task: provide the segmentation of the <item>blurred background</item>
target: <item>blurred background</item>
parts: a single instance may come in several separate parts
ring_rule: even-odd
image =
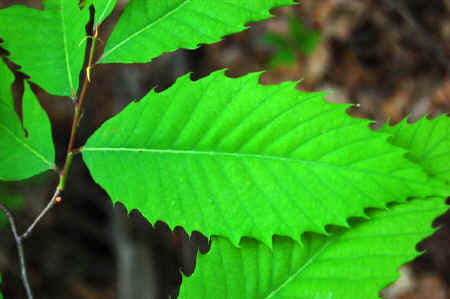
[[[124,65],[112,64],[97,66],[93,72],[93,82],[89,87],[77,145],[81,146],[93,131],[133,100],[139,99],[151,89],[164,90],[181,75],[190,72],[195,80],[216,70],[226,68],[229,76],[234,77],[257,71],[267,70],[261,77],[261,84],[273,84],[288,80],[304,79],[298,88],[311,91],[324,90],[333,92],[326,99],[335,102],[350,102],[358,105],[348,111],[354,116],[372,119],[376,128],[388,119],[394,123],[409,115],[412,122],[425,114],[431,117],[450,111],[450,0],[304,0],[297,6],[272,10],[276,18],[263,22],[249,25],[249,31],[226,37],[220,43],[204,46],[196,50],[181,50],[163,55],[147,64]],[[113,206],[105,192],[93,182],[79,156],[75,158],[70,175],[70,181],[63,200],[48,214],[25,244],[29,276],[36,298],[141,299],[176,296],[181,282],[180,271],[191,275],[195,264],[195,251],[208,251],[208,241],[197,232],[189,239],[180,227],[171,232],[164,223],[149,224],[136,210],[128,214],[122,205]],[[385,299],[450,299],[450,213],[434,221],[441,228],[418,247],[426,253],[401,269],[403,276],[397,283],[382,292]],[[0,195],[13,209],[20,232],[26,228],[47,203],[57,183],[57,174],[46,173],[23,182],[0,185]],[[69,99],[49,95],[37,86],[32,86],[51,119],[58,163],[62,165],[71,125],[72,107]],[[20,278],[15,245],[9,228],[3,224],[0,233],[0,270],[3,280],[0,289],[6,299],[21,299],[26,297]],[[105,42],[127,1],[119,0],[115,10],[100,29],[101,39]],[[0,8],[19,3],[41,8],[39,0],[0,0]],[[23,75],[16,72],[15,90],[18,96],[23,88]]]

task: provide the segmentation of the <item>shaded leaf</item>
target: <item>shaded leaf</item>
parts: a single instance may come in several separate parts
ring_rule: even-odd
[[[195,49],[201,44],[210,44],[220,41],[223,36],[247,29],[244,25],[249,22],[265,20],[270,17],[269,10],[276,7],[294,4],[293,0],[249,0],[245,1],[237,0],[215,1],[193,0],[173,0],[167,1],[135,0],[129,2],[107,42],[103,56],[98,60],[102,63],[126,63],[147,62],[165,52],[175,51],[179,48]]]
[[[291,17],[289,20],[289,28],[295,42],[300,51],[308,55],[312,53],[316,48],[320,40],[320,34],[317,32],[306,27],[304,23],[300,19],[296,17]]]
[[[449,184],[450,184],[450,117],[444,114],[434,119],[430,120],[425,117],[410,125],[406,118],[401,122],[394,126],[385,125],[379,130],[394,135],[388,140],[393,144],[408,150],[407,158],[416,163],[420,164],[428,174]]]
[[[179,298],[188,299],[213,298],[217,299],[234,298],[258,299],[267,298],[279,299],[284,298],[329,298],[336,299],[363,298],[367,299],[378,298],[379,290],[399,277],[397,268],[419,254],[414,247],[421,240],[433,232],[431,221],[447,209],[443,199],[435,198],[424,200],[413,200],[407,203],[394,206],[388,210],[371,212],[371,219],[360,223],[327,237],[309,233],[304,236],[304,247],[288,238],[274,237],[273,251],[259,242],[251,239],[243,239],[240,249],[235,247],[224,237],[213,237],[210,253],[198,257],[197,267],[191,278],[183,278]]]
[[[7,184],[4,182],[0,182],[0,203],[9,208],[7,209],[14,210],[19,209],[23,207],[23,197],[20,195],[16,193],[11,192],[8,188]],[[0,212],[0,230],[4,227],[7,222],[6,216],[5,216],[3,212]]]
[[[276,49],[274,56],[270,58],[268,65],[272,68],[285,65],[286,66],[291,66],[295,63],[297,56],[294,48],[293,48],[288,40],[279,34],[268,32],[264,37],[264,41],[269,45]]]
[[[0,10],[0,38],[4,39],[3,47],[10,52],[9,59],[22,66],[22,71],[31,76],[31,81],[39,85],[48,92],[55,95],[70,96],[75,95],[79,85],[79,76],[84,59],[86,42],[82,42],[86,35],[85,26],[89,19],[89,9],[79,10],[78,1],[70,0],[44,0],[45,11],[43,11],[19,5],[12,6]]]
[[[347,225],[346,219],[351,216],[363,216],[366,207],[384,207],[388,201],[401,201],[410,196],[423,196],[437,193],[447,194],[447,190],[441,191],[428,185],[428,177],[420,168],[402,157],[405,151],[386,142],[387,135],[368,129],[368,121],[353,119],[344,112],[349,105],[338,105],[325,102],[322,93],[306,93],[295,90],[292,82],[271,86],[263,86],[258,83],[258,73],[235,79],[227,78],[221,71],[193,83],[186,75],[163,93],[150,92],[141,101],[131,104],[119,114],[108,121],[91,136],[82,150],[83,157],[95,181],[106,190],[114,202],[121,201],[129,209],[137,209],[152,223],[162,219],[172,227],[180,225],[189,233],[196,229],[206,235],[222,235],[230,238],[235,245],[244,236],[254,237],[270,245],[273,233],[298,238],[304,231],[325,232],[324,226],[328,224]]]
[[[26,136],[19,118],[14,109],[11,88],[14,77],[4,63],[0,61],[0,96],[0,180],[22,180],[55,167],[53,162],[55,155],[53,144],[49,119],[31,90],[28,84],[25,84],[22,107],[23,107],[23,124],[29,135]]]

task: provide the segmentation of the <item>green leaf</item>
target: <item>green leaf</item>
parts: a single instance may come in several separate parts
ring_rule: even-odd
[[[91,0],[93,5],[94,5],[95,11],[93,27],[94,28],[98,27],[111,13],[113,10],[116,4],[117,0]]]
[[[258,299],[267,298],[277,299],[286,298],[331,298],[336,299],[359,298],[371,299],[379,298],[378,291],[398,278],[397,268],[415,257],[418,253],[414,248],[416,243],[433,232],[431,221],[447,209],[443,199],[436,198],[424,200],[413,200],[407,203],[394,206],[388,210],[371,212],[371,220],[361,222],[350,229],[335,233],[329,237],[309,233],[304,236],[304,247],[288,238],[275,237],[273,250],[254,240],[243,239],[240,249],[235,247],[224,237],[213,237],[210,253],[198,257],[197,267],[192,277],[183,279],[179,299],[190,299],[213,298],[217,299],[234,298]]]
[[[31,81],[39,85],[51,94],[66,96],[71,96],[75,95],[79,85],[79,76],[84,58],[85,42],[82,40],[86,37],[85,26],[89,19],[89,9],[79,10],[78,1],[72,0],[45,0],[45,11],[17,5],[0,10],[0,38],[4,39],[3,47],[10,52],[9,59],[22,66],[24,72],[31,76]]]
[[[11,88],[15,78],[14,77],[13,73],[9,70],[7,66],[1,58],[0,59],[0,82],[2,82],[0,85],[0,102],[1,106],[0,107],[5,107],[2,109],[14,110],[14,101],[12,92]]]
[[[407,158],[416,163],[420,164],[429,175],[450,184],[450,118],[444,114],[434,119],[430,120],[425,117],[410,125],[406,118],[401,122],[393,127],[387,124],[380,129],[381,132],[386,132],[394,135],[388,140],[393,144],[408,150]]]
[[[271,57],[269,63],[268,62],[269,67],[273,68],[281,66],[292,66],[296,61],[297,56],[296,55],[295,50],[291,45],[289,41],[279,34],[269,32],[264,36],[264,40],[266,44],[272,46],[277,50],[273,57]]]
[[[0,180],[22,180],[55,167],[53,162],[55,155],[52,138],[50,122],[45,112],[32,92],[28,84],[25,84],[25,88],[22,105],[23,109],[23,124],[28,133],[27,137],[25,133],[19,118],[14,109],[11,91],[11,85],[15,78],[3,62],[0,62],[0,97]]]
[[[291,17],[289,20],[289,27],[292,35],[296,43],[299,50],[308,55],[312,53],[316,48],[320,40],[320,34],[317,32],[306,27],[300,19],[296,17]]]
[[[347,225],[346,219],[351,216],[363,216],[366,207],[384,207],[388,201],[401,201],[410,196],[423,196],[441,192],[428,186],[428,177],[420,168],[403,158],[404,150],[389,144],[385,139],[390,136],[369,130],[367,121],[353,119],[344,112],[349,105],[337,105],[323,101],[323,93],[306,93],[295,90],[293,82],[264,87],[258,83],[259,73],[236,79],[227,78],[222,70],[193,83],[186,75],[163,93],[151,92],[138,102],[131,104],[119,114],[108,121],[91,136],[82,150],[83,157],[95,181],[106,190],[114,202],[122,201],[128,209],[138,209],[151,223],[161,219],[171,226],[180,225],[189,233],[196,229],[206,235],[224,235],[237,244],[243,235],[253,237],[270,245],[273,234],[298,237],[305,231],[325,232],[324,226],[328,224]]]
[[[195,49],[201,44],[210,44],[220,41],[223,36],[247,29],[244,25],[249,22],[265,20],[270,17],[269,10],[276,7],[294,4],[293,0],[232,0],[220,1],[186,0],[157,1],[149,0],[135,0],[129,2],[120,18],[105,47],[105,51],[99,62],[104,63],[128,63],[147,62],[165,52],[175,51],[179,48]]]

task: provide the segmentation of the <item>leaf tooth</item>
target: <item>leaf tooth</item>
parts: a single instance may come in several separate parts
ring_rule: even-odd
[[[304,246],[304,243],[303,243],[301,234],[297,233],[298,234],[293,234],[288,238],[290,238],[295,241],[295,242],[301,246]],[[275,233],[272,239],[272,245],[273,247],[273,243],[275,236],[276,238],[276,235]]]
[[[274,129],[278,122],[282,122],[288,114],[298,110],[304,107],[304,105],[314,101],[320,100],[320,93],[314,93],[309,96],[304,98],[300,101],[296,101],[293,105],[281,111],[271,119],[269,120],[246,140],[236,148],[236,151],[247,152],[249,151],[245,148],[252,148],[252,143],[260,144],[260,149],[261,147],[263,152],[271,152],[271,148],[276,147],[277,143],[281,140],[293,135],[291,133],[297,132],[307,121],[303,121],[296,123],[291,123],[292,127],[289,127],[287,131],[283,132],[275,132],[280,129]],[[284,156],[288,156],[290,154],[283,154]],[[336,107],[333,111],[337,111]],[[312,117],[316,118],[317,116]]]
[[[270,166],[262,162],[262,165],[266,167],[267,172],[285,195],[290,202],[294,209],[301,213],[310,224],[312,228],[321,226],[314,222],[313,218],[308,215],[307,211],[304,211],[303,207],[300,206],[296,198],[288,190],[283,187],[274,171],[270,167]],[[291,236],[294,240],[298,240],[301,244],[301,236],[302,230],[297,227],[294,223],[290,224],[291,230],[287,232],[289,236]],[[282,235],[286,234],[286,232],[279,231],[274,233]],[[291,220],[290,216],[287,221]]]
[[[289,225],[289,217],[287,219],[274,203],[270,199],[264,191],[258,184],[258,180],[254,178],[249,167],[243,161],[237,161],[243,168],[248,175],[249,179],[260,192],[263,196],[264,200],[267,202],[272,210],[272,212],[278,216],[282,223],[282,225],[289,226],[291,227],[291,233],[296,233],[295,227]],[[273,227],[267,231],[258,231],[257,235],[260,235],[261,240],[270,248],[272,247],[272,236],[275,232]]]
[[[295,145],[290,149],[284,153],[285,156],[300,157],[300,155],[295,154],[299,149],[303,148],[308,145],[323,138],[329,134],[333,134],[339,131],[343,130],[347,130],[351,128],[365,127],[365,123],[353,122],[352,123],[344,126],[335,127],[328,129],[320,130],[318,133],[308,137],[308,139],[296,141],[291,144]],[[267,151],[270,151],[270,147],[277,147],[277,142],[281,141],[281,139],[290,138],[298,131],[302,131],[300,130],[304,125],[313,119],[307,119],[298,123],[292,128],[276,137],[268,147]],[[316,121],[332,111],[328,110],[327,111],[318,115],[314,116]],[[335,113],[341,109],[330,109]]]
[[[210,82],[206,82],[206,84],[202,84],[202,90],[200,96],[196,101],[191,111],[187,111],[188,115],[188,117],[183,123],[180,129],[179,129],[175,138],[171,140],[171,145],[170,143],[169,148],[177,148],[177,142],[181,137],[186,130],[185,130],[188,126],[191,121],[196,117],[195,113],[199,110],[199,107],[205,99],[205,95],[207,94],[207,90],[214,84],[214,80],[210,80]],[[202,83],[205,81],[199,81],[198,82]],[[213,77],[218,75],[214,74]],[[187,134],[191,133],[189,132],[189,130]]]
[[[400,265],[417,255],[417,251],[413,247],[419,240],[433,232],[431,228],[423,230],[423,225],[430,226],[432,219],[447,209],[443,202],[436,199],[431,201],[423,200],[414,200],[404,204],[395,205],[389,211],[371,211],[371,220],[355,223],[350,230],[340,230],[334,233],[332,237],[326,238],[310,233],[304,240],[306,246],[301,247],[287,238],[274,238],[274,248],[271,252],[259,242],[245,238],[240,249],[233,248],[226,239],[220,238],[213,240],[211,251],[205,256],[199,256],[198,269],[210,274],[209,279],[221,263],[216,263],[219,249],[225,258],[238,254],[246,256],[244,266],[240,260],[228,259],[236,276],[256,277],[257,281],[253,283],[255,291],[253,296],[245,298],[325,298],[357,298],[378,298],[378,290],[398,276],[397,270]],[[206,288],[211,291],[210,297],[215,295],[219,298],[225,298],[218,293],[214,283],[223,283],[224,276],[217,277],[213,284],[208,284],[203,273],[201,277],[194,273],[193,277],[182,283],[180,294],[181,298],[205,298],[196,296]],[[242,297],[241,280],[236,284],[230,280],[228,295],[234,298]],[[396,222],[396,217],[403,219],[403,215],[409,215],[410,222]],[[193,292],[191,297],[183,297],[185,290]],[[349,274],[345,277],[342,273]]]
[[[201,134],[201,130],[191,139],[186,137],[182,144],[176,144],[171,148],[167,148],[177,132],[171,124],[176,123],[179,116],[184,121],[188,115],[183,115],[183,106],[162,125],[154,142],[132,141],[141,146],[115,144],[108,148],[107,138],[103,138],[101,147],[93,137],[87,142],[89,150],[83,153],[90,168],[96,168],[112,198],[127,200],[131,207],[138,207],[146,211],[147,217],[163,218],[169,222],[184,226],[189,233],[193,230],[201,231],[208,236],[215,235],[226,236],[238,247],[242,236],[250,236],[262,240],[270,247],[271,235],[300,236],[304,230],[329,235],[324,226],[328,224],[347,226],[349,216],[363,216],[365,207],[384,207],[389,198],[400,201],[409,195],[430,193],[419,184],[427,184],[423,173],[402,171],[402,176],[393,176],[390,169],[373,172],[369,166],[376,166],[376,162],[389,162],[401,169],[408,165],[399,152],[388,159],[375,160],[360,169],[338,165],[346,163],[347,156],[335,163],[315,162],[312,156],[320,150],[324,151],[331,148],[319,148],[303,158],[280,156],[258,152],[256,146],[251,153],[242,153],[233,151],[239,144],[280,111],[271,109],[281,100],[285,108],[309,96],[292,90],[279,93],[273,98],[274,106],[264,106],[267,111],[264,121],[258,123],[255,114],[249,124],[220,148],[213,142],[215,137],[219,140],[242,122],[260,102],[274,91],[280,91],[280,86],[265,87],[258,84],[256,76],[233,79],[225,77],[225,70],[212,73],[209,77],[194,82],[187,76],[162,94],[153,93],[135,105],[132,110],[125,110],[112,120],[107,122],[109,127],[120,126],[128,120],[138,116],[146,106],[157,103],[159,108],[148,135],[152,134],[159,120],[164,118],[164,109],[168,99],[181,103],[188,100],[191,108],[201,93],[199,89],[210,85],[208,99],[212,105],[217,98],[221,98],[220,105],[224,106],[224,98],[231,98],[244,83],[249,82],[249,101],[253,100],[252,105],[247,105],[243,96],[238,97],[240,105],[234,106],[224,118],[219,132],[201,144],[201,149],[190,147]],[[153,170],[142,171],[125,163],[105,172],[102,164],[114,165],[118,154],[127,154],[145,159],[157,159],[165,169],[163,179],[170,181],[186,181],[185,175],[197,176],[190,181],[197,181],[197,195],[190,192],[183,198],[185,207],[191,206],[214,212],[213,219],[220,219],[219,223],[214,224],[207,219],[203,225],[198,217],[198,211],[188,212],[180,218],[170,210],[153,204],[141,207],[142,203],[132,197],[147,198],[150,203],[167,194],[168,201],[177,201],[180,195],[173,194],[173,187],[168,183],[168,192],[145,193],[139,185],[144,182],[149,185],[156,183],[158,178],[150,174]],[[368,155],[375,155],[394,148],[382,142],[390,134],[380,134],[355,126],[358,138],[371,135],[380,141],[378,150]],[[128,174],[127,183],[137,183],[130,179],[133,175],[140,175],[144,178],[130,189],[120,191],[116,188],[123,180],[110,177],[115,172],[118,177]],[[350,123],[344,120],[347,116],[336,113],[323,120],[324,126],[330,124],[337,126]],[[302,117],[306,119],[331,105],[321,100],[321,106],[304,109]],[[192,167],[190,159],[194,159],[203,165],[203,170]],[[220,196],[221,212],[210,200]],[[145,140],[145,123],[138,124],[140,134]],[[403,178],[412,185],[396,189],[397,182],[403,183]],[[142,118],[152,118],[152,111],[148,109]],[[217,123],[219,118],[210,114],[210,122]],[[354,191],[345,190],[349,183],[356,186]],[[213,194],[209,195],[202,191],[204,187],[209,187]],[[318,173],[320,179],[315,178],[308,168]],[[206,117],[200,122],[202,127],[209,122]],[[249,182],[249,172],[253,177],[257,184]],[[126,141],[128,136],[124,130],[121,138]],[[126,193],[134,189],[138,190],[137,195]],[[338,193],[327,187],[326,182],[335,188]],[[240,163],[246,163],[247,169],[241,168]],[[305,139],[316,132],[307,132]],[[237,192],[230,190],[230,186],[236,187]],[[196,96],[186,98],[185,93]],[[293,113],[291,123],[295,123],[295,117]],[[232,183],[225,182],[228,175]],[[249,199],[243,203],[239,197]],[[274,214],[274,204],[279,215]],[[263,166],[274,172],[264,171]],[[194,122],[189,128],[197,128]],[[203,182],[208,182],[208,186],[202,186]],[[257,190],[256,185],[266,194]],[[222,166],[216,161],[223,161]],[[98,134],[103,133],[101,128]],[[226,176],[219,173],[225,172]]]
[[[220,160],[215,157],[213,157],[214,162],[215,160],[215,165],[217,165],[216,169],[216,173],[222,177],[227,185],[226,188],[227,189],[231,190],[233,193],[233,197],[237,199],[239,199],[239,194],[226,172],[224,170],[224,166],[222,165]],[[245,204],[245,200],[240,200],[239,202],[243,209],[248,219],[250,219],[253,223],[253,227],[257,227],[257,225],[255,221],[250,212],[250,208]],[[232,243],[236,246],[239,247],[240,242],[243,238],[239,238],[238,240],[234,239]],[[272,242],[267,241],[267,235],[263,233],[262,232],[261,237],[261,238],[265,240],[268,244]],[[247,232],[248,235],[251,232]]]
[[[329,190],[333,193],[337,195],[337,198],[341,200],[341,201],[345,206],[346,202],[346,201],[342,194],[338,191],[329,183],[325,180],[323,180],[311,167],[310,169],[310,173],[316,178]],[[350,226],[347,222],[347,220],[343,213],[340,213],[340,211],[332,211],[335,217],[333,223],[330,223],[348,228]],[[348,208],[345,209],[348,210]]]
[[[251,120],[251,117],[255,115],[262,107],[281,92],[290,88],[294,88],[297,82],[285,82],[272,88],[271,92],[263,98],[257,103],[255,108],[245,115],[240,119],[238,124],[234,126],[224,134],[219,142],[217,147],[220,148],[230,140],[228,139],[235,139],[243,125]],[[242,145],[248,142],[241,139],[240,143],[234,147],[233,152],[238,152]],[[261,129],[258,127],[256,132],[252,132],[255,134]],[[250,132],[245,132],[248,134]]]
[[[208,172],[202,164],[199,159],[193,159],[198,168],[200,173],[204,178],[203,182],[204,182],[205,191],[210,194],[211,198],[215,201],[215,206],[218,210],[222,217],[221,220],[224,225],[227,229],[227,236],[235,247],[239,246],[239,243],[242,236],[229,224],[229,221],[225,215],[222,208],[220,204],[220,196],[217,196],[210,183],[210,180],[208,180]]]
[[[189,207],[186,209],[186,213],[189,213],[191,211],[198,211],[197,217],[195,217],[200,219],[199,223],[201,224],[195,226],[190,229],[189,235],[192,235],[193,229],[194,231],[196,227],[210,227],[207,214],[199,204],[198,206],[194,207]],[[193,182],[193,181],[188,173],[187,172],[185,176],[186,180],[185,186],[187,190],[188,191],[183,193],[183,196],[192,196],[196,198],[200,195],[196,192],[196,188]],[[207,233],[209,238],[212,233],[211,229]],[[195,161],[192,161],[192,159],[189,159],[191,163],[192,164],[196,165]],[[180,197],[180,205],[181,207],[183,201]],[[186,167],[184,170],[186,171]],[[185,215],[185,213],[182,214]]]
[[[353,210],[351,215],[356,217],[360,217],[367,218],[368,216],[366,215],[365,210],[368,207],[379,207],[383,208],[384,207],[383,202],[375,198],[369,193],[366,192],[359,187],[358,184],[353,184],[352,182],[345,173],[345,172],[340,169],[336,169],[336,174],[337,174],[350,184],[351,184],[351,188],[358,191],[362,198],[366,198],[366,203],[355,210]]]
[[[105,47],[105,52],[100,61],[101,63],[126,62],[124,63],[146,62],[158,56],[162,53],[169,52],[182,48],[197,49],[201,44],[218,42],[226,35],[247,29],[246,23],[270,18],[269,9],[278,6],[290,5],[291,1],[284,1],[246,2],[239,6],[239,1],[229,2],[221,1],[213,4],[198,0],[194,1],[184,1],[176,3],[171,7],[163,5],[154,5],[150,8],[151,1],[130,2],[125,9]],[[178,28],[183,34],[174,38],[169,38],[164,45],[151,43],[146,45],[143,41],[150,38],[155,39],[163,39],[164,35],[168,33],[173,35],[173,28]],[[146,13],[149,9],[155,10],[155,14]],[[139,43],[143,46],[138,47]]]
[[[273,250],[273,237],[275,234],[276,233],[272,230],[270,230],[266,232],[260,236],[257,236],[258,241],[260,241],[265,246],[271,250]],[[239,247],[241,247],[242,242],[244,239],[243,237],[240,242]]]
[[[214,131],[221,122],[221,120],[225,114],[227,110],[236,100],[242,93],[246,91],[251,84],[257,82],[262,72],[254,72],[256,73],[251,73],[244,77],[237,79],[236,83],[239,83],[238,87],[232,91],[232,93],[228,95],[223,96],[228,96],[228,100],[226,104],[217,112],[214,118],[210,123],[210,124],[200,137],[192,144],[192,148],[197,148],[209,135],[213,134]],[[225,73],[226,69],[224,69],[221,73],[223,77],[226,77]],[[215,74],[221,72],[219,71],[214,72],[209,76],[215,76]],[[220,80],[218,75],[217,80]]]

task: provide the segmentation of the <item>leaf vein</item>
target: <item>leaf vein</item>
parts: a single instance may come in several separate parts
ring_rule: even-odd
[[[106,52],[104,53],[100,59],[101,60],[107,57],[108,56],[118,48],[132,39],[139,35],[143,32],[149,29],[155,25],[161,22],[165,19],[169,17],[174,14],[183,7],[187,5],[192,0],[185,0],[185,1],[161,17],[140,29],[135,32],[124,39]]]

